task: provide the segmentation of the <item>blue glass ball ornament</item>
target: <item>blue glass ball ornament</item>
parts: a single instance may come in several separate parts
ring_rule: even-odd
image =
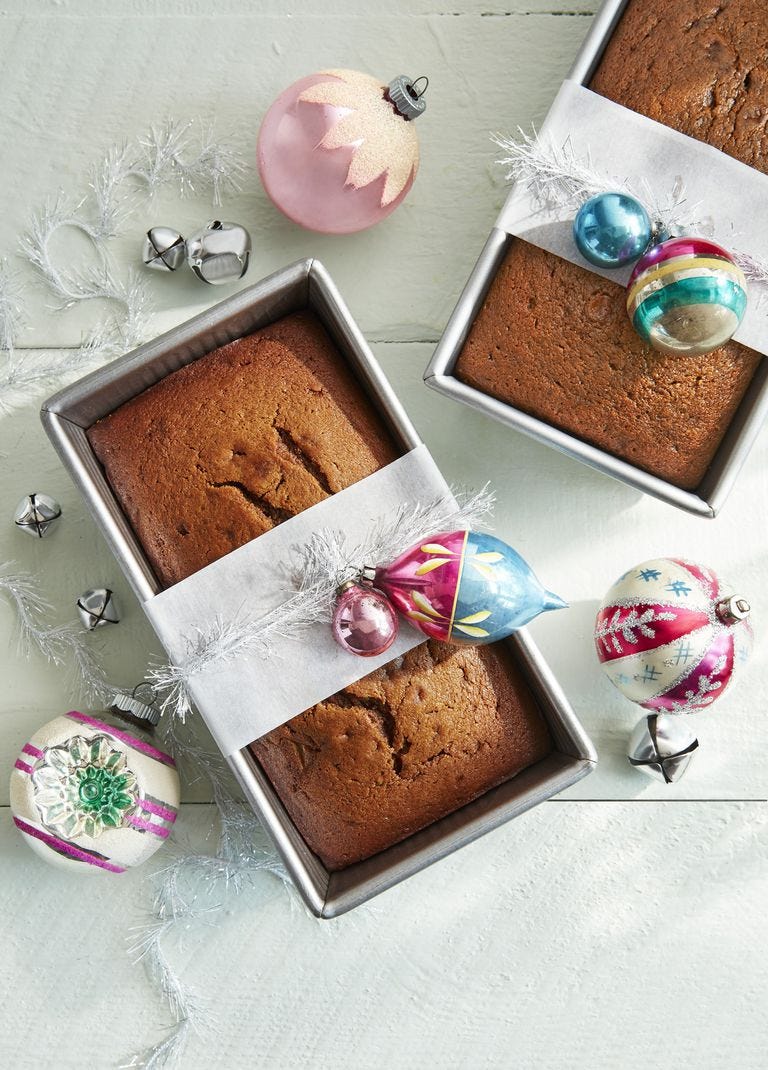
[[[598,267],[610,269],[622,267],[636,260],[641,256],[651,241],[652,225],[645,208],[634,198],[623,193],[609,192],[591,197],[579,210],[573,224],[573,239],[580,253],[588,262]]]

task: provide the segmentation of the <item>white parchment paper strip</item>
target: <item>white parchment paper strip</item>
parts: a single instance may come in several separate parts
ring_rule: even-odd
[[[217,616],[226,621],[245,614],[256,618],[286,601],[284,567],[291,562],[291,546],[304,544],[314,532],[324,528],[344,530],[352,543],[363,540],[373,523],[403,504],[425,503],[440,497],[453,501],[450,491],[426,447],[421,445],[367,478],[294,517],[144,603],[145,610],[173,662],[184,662],[188,639],[204,633]],[[228,756],[282,723],[424,641],[424,636],[401,620],[401,631],[392,648],[379,657],[359,658],[344,651],[334,642],[328,625],[312,624],[298,638],[277,640],[269,658],[252,652],[193,679],[188,690],[223,753]]]
[[[714,226],[713,238],[727,249],[762,258],[768,258],[768,177],[715,149],[608,100],[576,82],[565,80],[538,134],[560,148],[568,142],[576,158],[589,161],[594,170],[615,178],[614,190],[626,183],[641,197],[646,182],[660,201],[669,198],[678,175],[683,179],[687,201],[700,204],[700,215],[712,218]],[[573,213],[566,209],[544,210],[523,185],[515,184],[499,216],[498,227],[573,263],[621,284],[626,284],[632,267],[611,271],[595,268],[580,256],[572,240]],[[768,353],[768,304],[764,286],[751,285],[746,316],[734,338],[762,354]]]

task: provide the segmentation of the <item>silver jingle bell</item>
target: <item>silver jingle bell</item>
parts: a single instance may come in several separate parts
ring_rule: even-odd
[[[42,538],[49,534],[51,529],[60,517],[62,512],[60,504],[53,498],[48,495],[40,493],[33,493],[24,497],[18,504],[14,513],[14,523],[19,529],[32,536]]]
[[[235,282],[244,276],[248,268],[251,245],[251,239],[247,230],[239,224],[214,220],[186,240],[187,263],[201,281],[215,285]]]
[[[631,765],[649,776],[669,784],[681,779],[689,767],[694,752],[700,745],[683,716],[667,714],[649,714],[638,723],[630,737],[628,758]]]
[[[90,631],[109,624],[117,624],[120,618],[113,593],[110,589],[104,588],[86,590],[78,599],[76,604],[80,618],[86,629]]]
[[[171,272],[176,270],[184,261],[186,254],[185,241],[179,232],[172,228],[161,226],[150,228],[145,237],[142,252],[142,260],[147,267],[157,270]]]

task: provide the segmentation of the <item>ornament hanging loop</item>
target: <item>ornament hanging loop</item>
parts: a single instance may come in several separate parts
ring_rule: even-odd
[[[405,75],[399,75],[390,82],[387,87],[386,97],[393,106],[398,114],[407,121],[416,119],[426,111],[426,102],[423,98],[429,83],[427,76],[421,76],[414,80]]]
[[[732,596],[717,603],[715,610],[717,616],[720,621],[727,625],[732,625],[746,618],[751,611],[751,607],[748,601],[741,596]]]

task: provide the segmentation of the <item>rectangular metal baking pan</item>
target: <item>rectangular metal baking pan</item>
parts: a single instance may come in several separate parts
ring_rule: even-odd
[[[140,601],[148,600],[160,589],[149,563],[127,521],[88,442],[86,431],[93,423],[173,371],[220,346],[301,308],[310,307],[324,324],[404,450],[417,446],[420,440],[322,264],[310,259],[289,266],[61,391],[45,403],[40,416],[48,434]],[[521,631],[510,641],[553,734],[556,750],[542,761],[457,812],[369,860],[335,873],[329,872],[306,845],[259,764],[245,748],[229,760],[245,794],[273,840],[305,903],[316,916],[331,917],[345,912],[580,779],[593,769],[597,755],[530,637]]]
[[[494,226],[464,289],[425,373],[425,383],[439,392],[465,403],[528,436],[631,486],[696,515],[709,518],[716,516],[731,490],[738,474],[768,414],[768,359],[761,362],[701,484],[693,491],[684,490],[568,433],[460,381],[453,372],[471,327],[514,237]],[[615,28],[629,0],[605,0],[598,13],[567,77],[587,85]]]

